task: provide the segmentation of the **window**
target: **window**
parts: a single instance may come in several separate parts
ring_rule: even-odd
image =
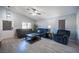
[[[31,23],[28,23],[28,29],[31,29]]]
[[[31,23],[22,22],[22,29],[31,29]]]

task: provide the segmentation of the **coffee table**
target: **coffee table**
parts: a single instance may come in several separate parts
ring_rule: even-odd
[[[42,38],[38,35],[40,34],[34,33],[28,33],[30,34],[26,34],[26,39],[29,43],[33,43],[41,39]]]

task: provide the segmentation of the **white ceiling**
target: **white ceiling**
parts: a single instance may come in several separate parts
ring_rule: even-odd
[[[78,6],[11,6],[10,9],[15,12],[19,13],[26,16],[36,20],[47,19],[60,16],[66,15],[74,13],[76,13],[79,8]],[[39,12],[42,14],[40,15],[36,15],[34,16],[30,14],[29,13],[26,9],[28,8],[32,8],[31,7],[36,9],[40,11]]]

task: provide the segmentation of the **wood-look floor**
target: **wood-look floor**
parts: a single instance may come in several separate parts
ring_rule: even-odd
[[[25,41],[27,40],[21,39],[6,39],[2,41],[2,45],[0,49],[0,53],[70,53],[79,52],[77,48],[76,50],[75,48],[64,45],[58,43],[52,40],[47,39],[43,38],[40,38],[42,39],[32,44],[30,44],[27,42]]]

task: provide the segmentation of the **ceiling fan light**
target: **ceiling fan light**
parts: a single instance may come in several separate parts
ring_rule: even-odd
[[[38,15],[36,13],[32,13],[33,16]]]
[[[37,9],[35,12],[36,13],[38,13]]]

